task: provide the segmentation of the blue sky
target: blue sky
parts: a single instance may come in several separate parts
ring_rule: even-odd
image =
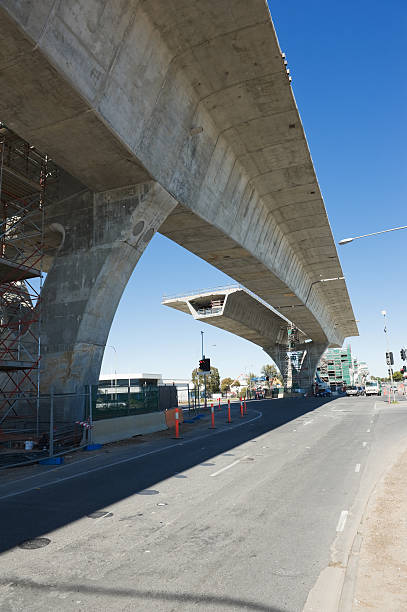
[[[401,0],[390,0],[386,3],[370,0],[331,2],[316,0],[291,2],[277,0],[270,3],[271,12],[282,49],[286,54],[293,81],[292,85],[304,126],[336,242],[342,238],[407,224],[406,206],[407,184],[407,109],[406,60],[407,4]],[[161,296],[217,286],[230,282],[229,278],[208,264],[160,235],[156,235],[141,258],[124,293],[113,323],[101,372],[160,372],[166,377],[183,378],[189,376],[200,356],[200,330],[204,330],[206,353],[220,370],[221,377],[238,375],[249,370],[259,371],[262,365],[271,361],[261,349],[228,333],[194,321],[191,317],[161,306]],[[359,240],[338,249],[361,337],[348,339],[359,359],[367,361],[373,374],[384,375],[386,371],[384,359],[385,345],[381,309],[387,309],[390,347],[396,358],[396,366],[401,365],[399,353],[401,346],[407,346],[406,300],[407,296],[407,230]]]

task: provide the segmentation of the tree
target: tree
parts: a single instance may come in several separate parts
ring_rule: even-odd
[[[206,387],[208,395],[220,392],[220,381],[219,370],[215,367],[211,365],[211,371],[206,376]],[[203,390],[205,385],[204,379],[203,375],[199,376],[197,367],[192,373],[192,381],[195,387],[199,384],[201,390]]]
[[[276,377],[279,375],[275,366],[270,364],[266,364],[262,366],[261,371],[262,376],[267,377],[267,376],[271,379]]]
[[[220,388],[223,395],[224,394],[230,392],[230,390],[231,386],[234,381],[235,380],[229,377],[227,377],[221,380]]]
[[[268,376],[269,378],[269,385],[276,384],[277,382],[281,382],[282,384],[283,380],[281,374],[280,374],[275,366],[270,364],[266,364],[262,366],[261,370],[261,374],[266,377]]]
[[[395,382],[399,382],[403,381],[403,376],[401,372],[399,371],[395,371],[393,374],[393,381]]]

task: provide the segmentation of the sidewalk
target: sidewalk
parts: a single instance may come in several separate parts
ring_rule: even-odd
[[[386,612],[406,612],[407,608],[407,450],[405,450],[396,462],[378,483],[371,496],[358,532],[361,538],[361,543],[356,574],[352,608],[352,612],[367,610]]]

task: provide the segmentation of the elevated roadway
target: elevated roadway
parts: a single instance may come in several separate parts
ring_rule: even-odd
[[[326,344],[321,345],[307,337],[301,330],[297,330],[295,346],[288,345],[288,330],[292,327],[291,323],[272,308],[242,287],[226,287],[200,293],[163,299],[163,305],[191,315],[197,320],[215,326],[245,339],[261,347],[276,363],[284,379],[284,385],[291,387],[294,381],[297,386],[303,389],[310,389],[313,383],[317,365],[321,355],[326,348]],[[295,363],[292,355],[296,352]]]
[[[265,0],[221,0],[175,0],[72,2],[50,2],[22,3],[18,0],[0,0],[0,119],[29,142],[48,153],[65,172],[60,203],[48,212],[49,223],[60,228],[63,241],[56,252],[44,289],[43,389],[53,382],[57,389],[67,390],[85,382],[96,382],[110,326],[123,290],[139,258],[157,230],[220,269],[287,316],[317,344],[337,346],[358,331],[287,69]],[[335,283],[320,282],[335,277]]]

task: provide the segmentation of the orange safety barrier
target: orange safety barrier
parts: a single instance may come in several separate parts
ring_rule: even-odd
[[[230,403],[230,399],[228,399],[227,416],[227,423],[231,423],[232,422],[231,420]]]
[[[212,402],[211,407],[211,425],[210,429],[215,429],[215,420],[214,407]]]

